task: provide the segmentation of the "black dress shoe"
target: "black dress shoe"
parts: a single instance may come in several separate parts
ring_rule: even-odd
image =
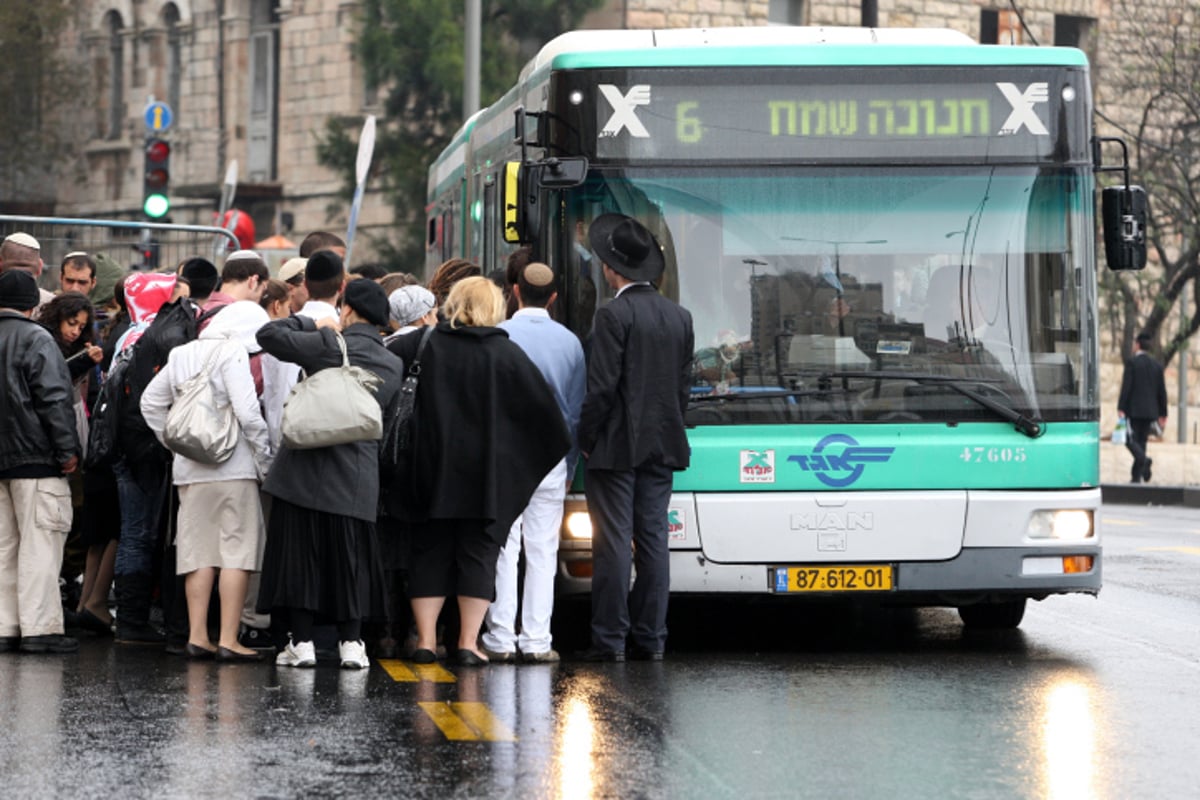
[[[663,651],[653,650],[638,646],[632,646],[628,649],[627,656],[628,659],[638,661],[662,661],[664,657]]]
[[[259,652],[247,653],[243,653],[221,646],[217,648],[215,656],[215,661],[226,663],[249,663],[258,662],[263,660],[263,654]]]
[[[425,649],[417,649],[412,652],[411,661],[417,664],[431,664],[437,662],[437,655],[433,650]]]
[[[470,666],[485,666],[490,663],[488,659],[478,654],[471,650],[465,649],[459,649],[456,653],[456,661],[459,665]]]
[[[213,659],[216,655],[216,651],[197,645],[190,643],[185,644],[184,653],[189,660],[208,660]]]
[[[29,637],[21,637],[19,646],[20,652],[31,653],[69,653],[78,651],[79,644],[77,639],[60,634],[51,634]]]
[[[591,647],[585,650],[577,652],[574,656],[574,660],[589,662],[604,662],[617,663],[625,661],[627,655],[622,651],[617,651],[607,650],[595,647]]]

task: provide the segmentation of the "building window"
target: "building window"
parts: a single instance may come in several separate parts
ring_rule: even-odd
[[[981,12],[979,41],[983,44],[1023,44],[1023,32],[1020,20],[1016,13],[1010,9],[997,10],[984,8]]]
[[[108,47],[109,55],[108,117],[104,136],[111,140],[121,138],[124,116],[124,67],[123,22],[117,11],[110,11],[106,16],[106,25],[108,29],[109,39]]]
[[[804,21],[804,5],[803,0],[769,0],[768,7],[768,23],[776,25],[802,25]]]
[[[1054,40],[1054,46],[1076,47],[1088,53],[1089,57],[1093,55],[1095,36],[1096,20],[1092,18],[1066,15],[1055,15]]]
[[[861,27],[873,28],[878,27],[878,4],[877,0],[861,0]]]
[[[182,74],[182,38],[180,30],[180,14],[177,7],[174,3],[168,3],[163,10],[163,20],[166,31],[166,80],[167,102],[174,113],[178,114],[180,109]]]
[[[250,83],[247,154],[247,176],[250,183],[264,183],[274,179],[276,167],[275,155],[278,85],[278,20],[274,0],[251,0],[249,51],[250,58],[249,73]]]

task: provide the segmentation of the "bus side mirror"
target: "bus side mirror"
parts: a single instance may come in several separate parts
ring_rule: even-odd
[[[539,164],[541,168],[538,181],[540,186],[547,189],[562,189],[575,187],[583,183],[586,178],[588,163],[586,157],[570,157],[568,158],[549,158]]]
[[[1119,271],[1141,270],[1145,267],[1147,258],[1146,232],[1148,205],[1145,190],[1139,186],[1115,186],[1102,189],[1102,218],[1106,260],[1109,269]]]

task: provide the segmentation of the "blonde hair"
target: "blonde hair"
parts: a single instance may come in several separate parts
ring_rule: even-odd
[[[483,327],[495,326],[506,318],[506,302],[500,289],[491,281],[483,277],[468,277],[456,283],[450,291],[443,308],[443,313],[453,328],[474,326]]]

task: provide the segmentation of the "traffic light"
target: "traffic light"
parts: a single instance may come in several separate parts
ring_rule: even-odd
[[[146,216],[153,220],[161,219],[169,212],[170,204],[168,193],[170,174],[170,143],[162,138],[148,137],[145,142],[144,157],[144,191],[143,210]]]
[[[160,244],[157,240],[148,238],[144,235],[139,243],[132,245],[133,249],[138,253],[139,261],[135,268],[145,271],[152,271],[158,269],[160,262]]]

